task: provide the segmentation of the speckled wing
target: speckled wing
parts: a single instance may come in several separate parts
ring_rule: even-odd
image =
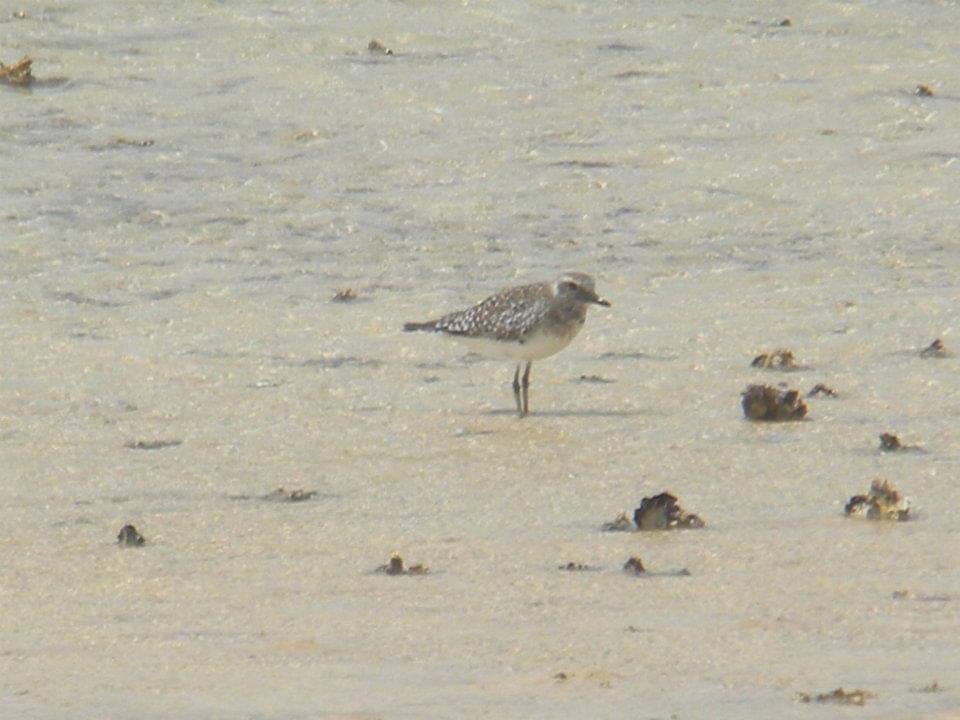
[[[479,338],[488,338],[500,341],[516,341],[529,333],[548,313],[551,297],[549,287],[543,284],[534,284],[510,289],[496,294],[470,308],[445,315],[435,323],[435,329],[451,335]]]

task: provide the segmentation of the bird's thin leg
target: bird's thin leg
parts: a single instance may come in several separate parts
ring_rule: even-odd
[[[517,407],[519,417],[524,417],[524,412],[521,402],[520,368],[520,366],[518,362],[513,382],[513,390]]]
[[[523,401],[522,416],[526,416],[529,412],[529,396],[530,374],[532,365],[532,361],[528,361],[522,379],[522,391]]]

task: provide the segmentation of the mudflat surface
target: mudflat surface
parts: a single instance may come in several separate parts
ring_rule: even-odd
[[[30,54],[39,83],[32,91],[0,86],[0,459],[0,716],[22,718],[662,718],[957,717],[960,699],[959,359],[920,359],[919,351],[937,337],[957,351],[959,95],[955,5],[907,2],[784,4],[739,2],[442,4],[413,2],[105,4],[81,0],[44,9],[0,3],[2,63]],[[510,364],[479,361],[445,338],[400,333],[404,321],[433,318],[508,285],[551,278],[567,269],[590,272],[613,307],[591,309],[584,331],[565,352],[533,366],[530,418],[514,418]],[[813,399],[805,422],[761,425],[743,420],[739,393],[751,382],[837,388],[840,397]],[[665,489],[708,523],[703,531],[602,534],[600,524]],[[884,524],[843,518],[843,504],[882,476],[912,499],[911,522]],[[824,693],[840,686],[876,695],[854,710],[796,702],[797,692]],[[756,353],[788,346],[806,367],[786,374],[749,367]],[[389,577],[372,572],[396,551],[433,571],[425,577]],[[877,435],[890,430],[925,453],[880,453]],[[318,492],[296,504],[259,499],[279,486]],[[148,539],[144,548],[117,548],[115,534],[130,522]],[[619,569],[630,555],[641,555],[650,576],[630,577]],[[569,561],[600,568],[590,573],[557,570]],[[367,52],[377,38],[393,55]],[[346,287],[357,299],[331,302]]]

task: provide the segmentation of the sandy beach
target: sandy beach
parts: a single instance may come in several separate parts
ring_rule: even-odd
[[[955,330],[960,287],[960,59],[954,3],[896,2],[437,3],[73,2],[44,5],[0,2],[0,63],[32,57],[33,88],[0,86],[0,529],[0,719],[257,720],[623,718],[960,718],[960,389],[960,339]],[[405,321],[433,319],[511,285],[552,279],[567,269],[590,273],[612,308],[594,308],[569,349],[534,365],[530,417],[515,417],[510,362],[481,360],[446,338],[400,331]],[[823,382],[839,396],[810,398],[803,422],[759,423],[744,420],[740,393],[753,382],[806,391]],[[701,530],[601,532],[601,525],[666,489],[707,523]],[[911,499],[907,523],[844,518],[844,504],[882,477]],[[789,347],[802,367],[787,373],[750,366],[756,354]],[[840,688],[870,693],[861,707],[801,700]],[[375,572],[394,552],[431,573],[394,577]],[[894,432],[920,452],[881,452],[880,433]],[[117,532],[131,522],[147,540],[142,547],[118,547]],[[317,493],[299,503],[263,499],[278,487]],[[948,351],[942,359],[919,356],[938,337]],[[637,554],[648,571],[636,577],[621,567]]]

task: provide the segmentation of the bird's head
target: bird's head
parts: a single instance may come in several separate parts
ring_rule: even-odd
[[[567,272],[560,276],[553,285],[553,292],[555,297],[567,299],[576,302],[586,304],[595,304],[609,308],[610,304],[607,300],[599,297],[595,291],[593,278],[586,274],[578,272]]]

